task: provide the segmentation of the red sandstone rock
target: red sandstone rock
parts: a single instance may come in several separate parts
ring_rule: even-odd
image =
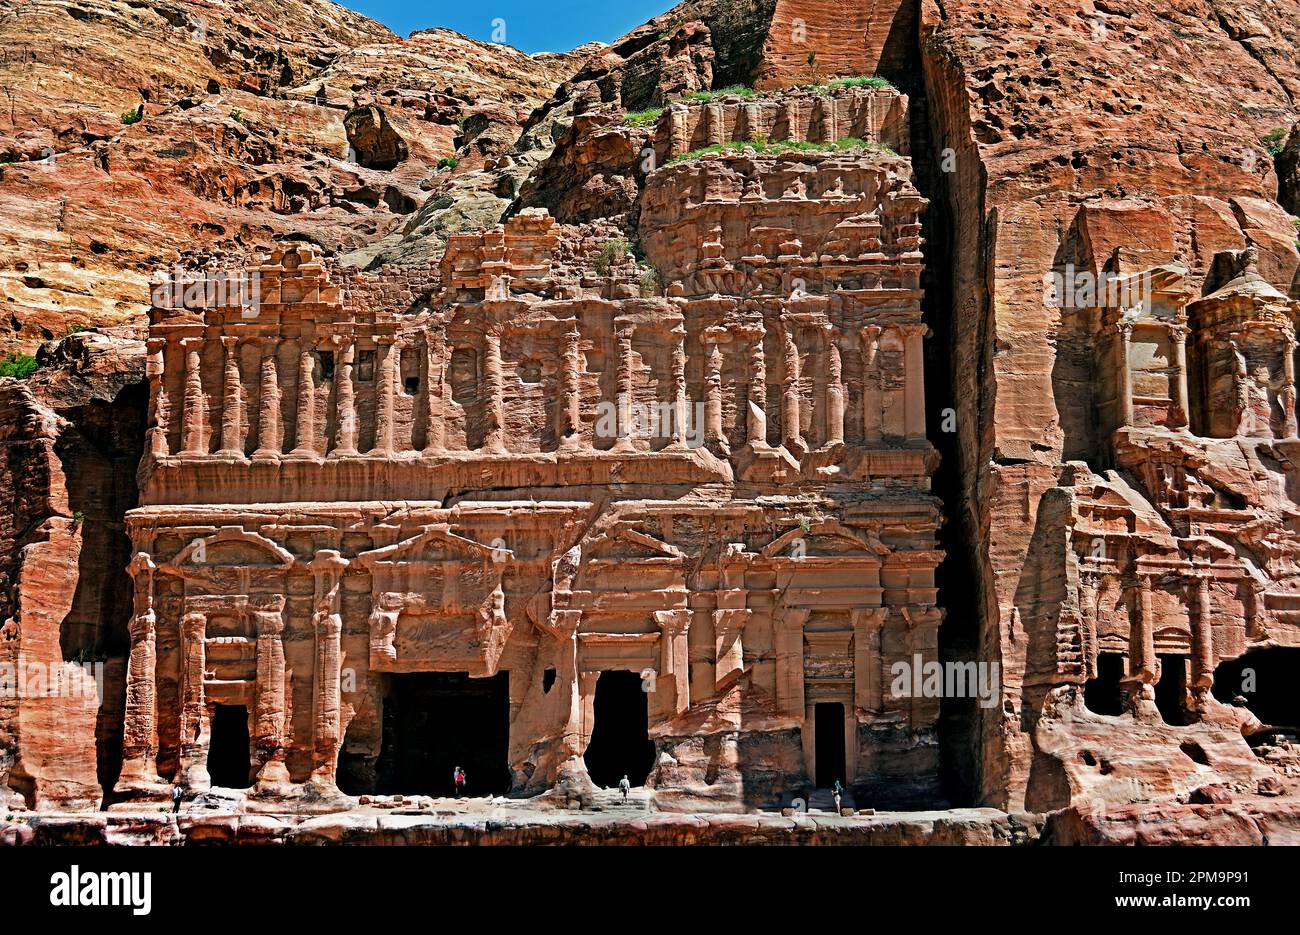
[[[0,700],[0,758],[11,786],[37,807],[94,805],[104,776],[126,797],[156,798],[162,776],[204,790],[217,704],[247,707],[257,785],[242,805],[298,813],[348,807],[335,785],[372,784],[384,753],[383,697],[389,678],[432,668],[509,678],[511,788],[592,813],[499,835],[482,821],[428,825],[394,797],[292,826],[194,821],[178,832],[143,819],[29,826],[50,839],[408,841],[524,840],[994,842],[1032,838],[1034,822],[937,812],[877,826],[880,816],[624,817],[587,773],[599,672],[654,670],[649,781],[661,811],[784,805],[816,776],[815,703],[841,703],[853,803],[941,803],[937,699],[887,694],[888,662],[939,657],[941,604],[970,605],[972,625],[945,648],[999,669],[998,695],[963,718],[950,779],[985,805],[1045,812],[1048,843],[1256,843],[1295,840],[1295,745],[1213,681],[1261,650],[1300,642],[1295,346],[1300,300],[1295,226],[1297,9],[1271,4],[1070,7],[964,0],[835,8],[813,0],[734,4],[689,0],[603,49],[532,58],[435,30],[400,41],[358,16],[322,17],[316,4],[249,10],[257,29],[222,22],[198,38],[148,8],[112,7],[71,27],[98,36],[129,28],[159,36],[173,61],[163,77],[129,54],[108,62],[67,42],[8,63],[17,107],[4,138],[2,284],[19,344],[58,335],[68,322],[130,319],[152,269],[183,254],[236,263],[291,235],[321,246],[275,250],[258,313],[210,301],[153,311],[141,506],[129,512],[130,549],[107,531],[134,502],[131,367],[99,338],[70,338],[41,356],[48,369],[29,384],[4,385],[6,617],[0,650],[66,666],[87,651],[104,656],[117,691],[96,707]],[[951,543],[964,558],[936,594],[935,411],[955,413]],[[704,402],[704,446],[642,436],[632,402]],[[950,393],[925,407],[921,391],[922,283],[931,324],[952,365]],[[94,88],[37,104],[32,83],[65,59]],[[850,135],[894,152],[762,153],[771,140],[830,143]],[[837,76],[879,72],[904,89],[790,90]],[[771,90],[770,97],[678,102],[683,95],[740,82]],[[749,142],[750,151],[666,164],[694,149]],[[74,504],[106,488],[115,493],[98,516]],[[666,105],[654,125],[629,126],[625,113]],[[54,5],[18,14],[50,34]],[[608,433],[596,429],[600,403],[621,402]],[[1138,296],[1076,291],[1080,276]],[[121,724],[122,737],[94,735],[94,719]],[[87,598],[85,581],[118,580]],[[362,683],[343,688],[343,659]]]

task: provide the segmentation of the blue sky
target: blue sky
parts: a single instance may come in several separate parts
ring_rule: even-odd
[[[416,30],[434,27],[447,27],[479,40],[494,41],[494,19],[504,20],[505,42],[526,52],[565,51],[590,40],[608,42],[675,5],[676,0],[462,0],[456,3],[439,0],[426,5],[399,0],[339,0],[346,6],[381,22],[400,35],[405,36]]]

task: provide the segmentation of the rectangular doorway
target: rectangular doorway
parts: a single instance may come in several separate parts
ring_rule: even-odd
[[[434,673],[391,674],[383,705],[383,735],[380,759],[376,769],[376,791],[383,794],[450,796],[455,794],[453,775],[458,766],[466,772],[466,796],[502,795],[510,790],[512,776],[509,764],[509,672],[500,672],[489,678],[471,678],[468,673]]]
[[[242,705],[216,704],[212,715],[207,763],[211,784],[219,787],[241,789],[251,786],[251,748],[248,709]]]
[[[847,787],[845,747],[845,723],[844,704],[836,702],[816,704],[814,709],[815,779],[817,788],[831,788],[836,780]]]
[[[654,764],[655,748],[648,735],[648,696],[640,675],[634,671],[611,670],[601,672],[597,678],[593,707],[592,734],[583,758],[592,782],[603,788],[616,788],[625,774],[633,787],[644,785]]]

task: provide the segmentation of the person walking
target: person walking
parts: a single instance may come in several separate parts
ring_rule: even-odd
[[[619,788],[622,797],[622,801],[626,803],[631,789],[630,782],[626,773],[619,782]]]
[[[833,782],[833,797],[835,808],[837,815],[842,815],[842,797],[843,787],[838,779]]]
[[[173,814],[177,814],[180,809],[182,798],[182,790],[179,782],[173,784],[171,792],[171,797],[173,805]]]
[[[466,787],[466,772],[459,766],[455,766],[453,777],[456,797],[460,798]]]

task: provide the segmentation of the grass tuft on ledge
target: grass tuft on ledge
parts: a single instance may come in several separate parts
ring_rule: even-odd
[[[736,141],[708,146],[679,155],[670,160],[669,165],[714,155],[741,153],[748,148],[760,155],[780,155],[790,153],[827,153],[870,151],[890,155],[898,155],[887,146],[853,137],[846,137],[835,141],[768,141],[764,140]]]

